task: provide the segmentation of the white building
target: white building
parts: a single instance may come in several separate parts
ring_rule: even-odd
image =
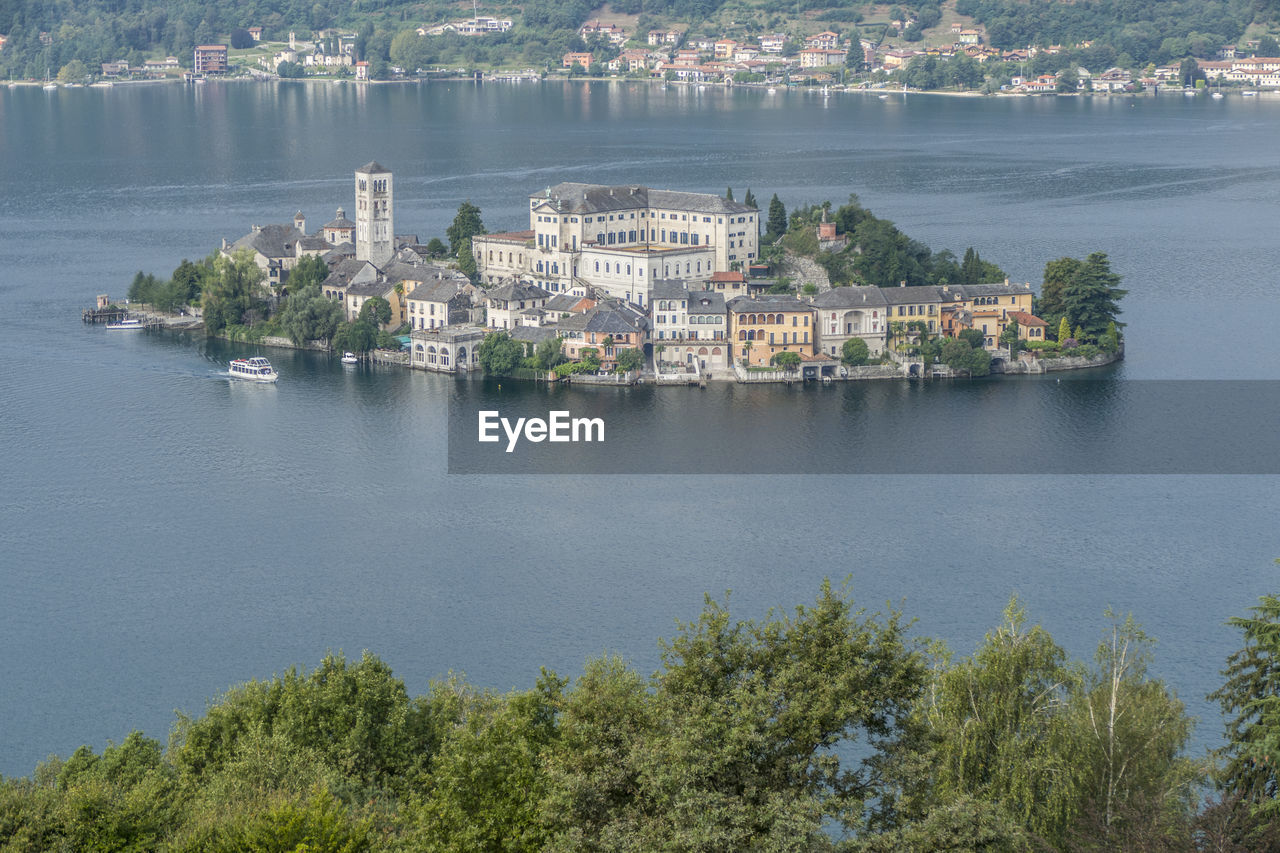
[[[391,172],[374,161],[355,170],[355,242],[356,258],[381,266],[394,255],[393,201],[393,184]]]

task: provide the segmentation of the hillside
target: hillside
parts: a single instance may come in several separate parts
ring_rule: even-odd
[[[1090,42],[1101,60],[1136,66],[1189,55],[1208,56],[1219,47],[1275,30],[1280,17],[1280,0],[1078,0],[933,0],[895,4],[856,3],[830,4],[823,0],[617,0],[595,9],[587,0],[530,0],[524,3],[481,2],[479,14],[512,21],[510,30],[472,38],[453,33],[430,37],[417,36],[415,29],[472,18],[470,2],[383,0],[263,0],[250,4],[225,0],[131,0],[0,0],[0,77],[40,79],[78,59],[92,75],[103,62],[125,60],[135,67],[147,59],[172,55],[189,67],[193,45],[227,41],[235,28],[261,27],[264,41],[286,41],[291,30],[305,41],[330,28],[359,34],[355,47],[360,57],[377,64],[558,67],[564,51],[603,47],[599,41],[588,44],[577,33],[585,21],[619,24],[634,38],[656,28],[676,28],[689,36],[726,37],[748,40],[770,33],[785,33],[793,40],[825,29],[878,41],[883,37],[914,47],[951,43],[951,23],[984,26],[988,43],[997,48]],[[893,19],[913,22],[901,32],[886,27]]]

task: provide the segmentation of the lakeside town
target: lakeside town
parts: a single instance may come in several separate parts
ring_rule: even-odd
[[[400,30],[380,48],[365,34],[330,26],[307,32],[270,30],[258,25],[234,29],[227,40],[196,44],[189,54],[140,59],[121,57],[91,65],[76,58],[57,67],[57,76],[25,81],[48,88],[89,86],[108,87],[126,81],[182,80],[192,82],[225,78],[350,80],[361,83],[459,77],[481,80],[535,80],[555,76],[593,76],[694,84],[755,85],[769,88],[811,86],[833,89],[946,90],[976,94],[1046,94],[1121,93],[1236,89],[1247,95],[1280,90],[1280,44],[1270,33],[1225,44],[1196,39],[1167,40],[1155,54],[1167,60],[1142,62],[1087,39],[1071,44],[1031,44],[1016,48],[995,48],[985,27],[949,12],[945,23],[937,10],[910,12],[895,6],[885,23],[802,32],[792,30],[712,35],[695,34],[687,26],[641,30],[597,17],[579,25],[568,50],[537,65],[518,68],[506,63],[448,63],[436,45],[441,39],[476,43],[509,36],[516,21],[485,15]],[[40,43],[52,52],[57,34],[39,32]],[[0,52],[9,37],[0,34]]]
[[[886,287],[833,283],[822,266],[783,250],[777,237],[780,201],[771,201],[768,224],[749,191],[743,202],[711,193],[565,182],[536,191],[528,198],[528,228],[486,234],[476,208],[464,202],[450,231],[451,252],[439,241],[396,232],[394,173],[373,161],[353,172],[353,219],[339,206],[332,220],[312,229],[300,210],[289,223],[256,225],[238,239],[224,239],[216,255],[233,283],[168,297],[166,324],[187,327],[203,322],[208,333],[267,344],[345,350],[427,371],[464,374],[475,371],[532,379],[617,384],[702,384],[709,380],[765,382],[1032,373],[1103,365],[1123,356],[1114,302],[1124,291],[1109,290],[1098,314],[1078,307],[1054,326],[1035,314],[1031,284],[1003,281]],[[824,252],[861,252],[824,206],[811,226],[793,215],[792,244],[809,241]],[[130,292],[135,316],[143,314],[136,302],[156,302],[161,284],[140,274]],[[170,285],[198,277],[199,269],[185,260]],[[964,265],[967,271],[990,269],[971,250]],[[112,303],[102,295],[97,311],[110,312]]]

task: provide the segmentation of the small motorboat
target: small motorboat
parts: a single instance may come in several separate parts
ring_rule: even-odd
[[[358,363],[359,359],[354,353],[347,351],[342,355],[341,362],[345,365],[354,365]]]
[[[135,330],[142,330],[146,327],[140,318],[127,317],[116,322],[106,324],[106,330],[128,331]]]

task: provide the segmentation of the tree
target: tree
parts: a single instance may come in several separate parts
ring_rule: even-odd
[[[1116,287],[1122,278],[1111,271],[1107,254],[1095,251],[1087,257],[1077,271],[1068,281],[1062,293],[1062,302],[1064,313],[1075,325],[1081,328],[1084,336],[1090,340],[1097,340],[1120,313],[1117,302],[1128,292]]]
[[[1065,68],[1058,73],[1057,78],[1056,90],[1060,93],[1073,93],[1079,90],[1079,77],[1077,71],[1073,68]]]
[[[1062,839],[1075,813],[1074,769],[1057,748],[1064,735],[1062,708],[1082,674],[1068,664],[1065,651],[1040,626],[1028,627],[1025,610],[1014,597],[1004,611],[1003,624],[988,635],[973,655],[953,666],[940,668],[923,714],[936,741],[932,789],[923,797],[943,804],[965,797],[998,804],[1031,832],[1052,844]]]
[[[844,365],[851,366],[858,366],[865,365],[869,358],[869,347],[865,340],[857,337],[853,337],[844,342],[842,349],[841,360]]]
[[[460,270],[470,278],[472,282],[476,282],[479,274],[475,258],[473,253],[471,240],[469,237],[462,240],[459,246],[457,254],[458,266]]]
[[[1186,57],[1181,62],[1179,68],[1179,80],[1184,87],[1194,87],[1198,81],[1206,80],[1204,72],[1200,68],[1198,63],[1193,57]]]
[[[229,39],[231,48],[238,50],[250,48],[254,43],[252,36],[246,29],[240,28],[236,28],[231,30]]]
[[[477,357],[482,368],[486,374],[500,376],[510,375],[515,368],[519,367],[524,356],[524,348],[521,342],[511,339],[507,331],[499,331],[488,334],[477,349]]]
[[[758,205],[754,196],[750,188],[748,188],[743,203],[748,207],[754,209],[758,209]]]
[[[1116,353],[1119,349],[1120,338],[1118,330],[1114,321],[1108,324],[1107,330],[1099,340],[1099,347],[1105,352],[1112,354]]]
[[[300,79],[306,77],[307,74],[305,66],[299,63],[287,61],[282,61],[276,65],[276,73],[280,78],[289,79]]]
[[[552,337],[539,342],[535,350],[534,358],[540,368],[548,370],[552,369],[565,360],[562,350],[563,339],[556,337]]]
[[[616,358],[617,370],[624,372],[630,372],[640,369],[643,363],[643,356],[639,349],[632,348],[626,348],[617,351]]]
[[[437,237],[432,237],[426,245],[426,249],[429,255],[434,258],[444,257],[446,253],[447,249],[443,242]]]
[[[798,353],[789,351],[782,351],[773,355],[771,359],[771,364],[781,368],[788,372],[794,371],[800,364],[802,360]]]
[[[391,319],[392,311],[390,303],[383,297],[374,296],[369,298],[361,305],[357,320],[365,322],[372,326],[385,326]]]
[[[202,309],[206,331],[212,335],[220,334],[228,325],[235,325],[248,322],[254,313],[261,311],[264,306],[261,290],[264,273],[257,265],[248,250],[239,250],[232,258],[220,254],[214,259],[212,273],[205,283],[202,294]]]
[[[1244,646],[1229,656],[1223,674],[1226,683],[1208,697],[1220,704],[1228,720],[1226,728],[1227,745],[1217,753],[1223,764],[1217,780],[1220,791],[1238,801],[1239,808],[1274,822],[1280,818],[1280,596],[1269,594],[1261,597],[1249,616],[1230,618],[1227,623],[1243,632]]]
[[[1011,319],[1002,333],[999,338],[999,343],[1004,347],[1010,350],[1011,354],[1018,351],[1023,342],[1020,337],[1019,328],[1017,321]]]
[[[1073,831],[1081,846],[1087,844],[1106,849],[1152,849],[1146,842],[1183,836],[1185,848],[1189,848],[1188,830],[1202,773],[1183,754],[1193,724],[1183,705],[1159,680],[1147,677],[1153,642],[1130,615],[1122,621],[1109,610],[1106,615],[1111,623],[1095,654],[1095,665],[1077,685],[1068,702],[1067,719],[1070,735],[1063,745],[1079,775],[1079,816]]]
[[[766,236],[775,239],[787,232],[787,213],[784,205],[775,192],[770,201],[767,219]]]
[[[1061,318],[1058,328],[1058,336],[1057,338],[1060,343],[1064,343],[1071,338],[1071,330],[1068,317],[1064,314]]]
[[[1259,41],[1256,55],[1260,57],[1273,57],[1280,56],[1280,42],[1274,37],[1269,34],[1264,34],[1259,37]]]
[[[344,312],[340,303],[323,295],[317,284],[291,293],[278,315],[280,326],[297,346],[311,340],[332,340],[343,322]]]
[[[1082,262],[1075,258],[1063,257],[1046,264],[1040,296],[1036,303],[1034,312],[1049,323],[1051,328],[1064,313],[1065,309],[1062,302],[1062,295],[1068,284],[1079,272]]]
[[[334,349],[356,353],[364,353],[375,348],[377,341],[377,335],[378,331],[374,325],[367,320],[358,319],[354,322],[341,325],[336,330],[332,339],[332,345]]]
[[[468,200],[463,202],[459,207],[456,216],[446,231],[449,242],[450,252],[456,256],[461,257],[462,242],[475,236],[487,233],[481,218],[481,210]]]
[[[729,201],[734,201],[733,191],[731,187],[727,187],[726,194],[725,198]]]
[[[304,255],[290,272],[286,281],[286,286],[290,292],[320,285],[330,273],[329,267],[319,255]]]
[[[65,83],[76,82],[82,80],[88,76],[88,70],[84,62],[78,59],[73,59],[60,69],[57,76],[59,81]]]
[[[982,348],[985,343],[985,336],[981,330],[977,329],[965,329],[960,331],[957,335],[958,339],[966,341],[972,348]]]
[[[584,366],[587,371],[594,372],[599,370],[601,363],[599,357],[599,350],[594,347],[585,347],[579,350],[579,360]]]

